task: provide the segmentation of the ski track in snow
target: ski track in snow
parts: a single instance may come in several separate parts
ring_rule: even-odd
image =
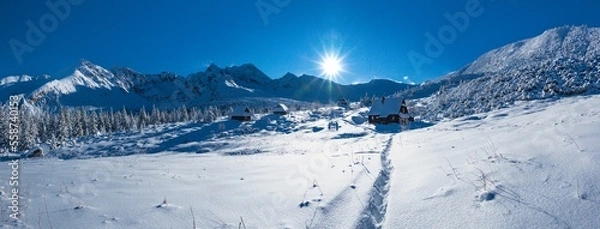
[[[393,171],[393,166],[389,158],[389,154],[392,144],[394,135],[392,135],[387,142],[385,147],[381,153],[381,169],[377,177],[369,194],[369,200],[367,205],[363,210],[361,217],[356,227],[358,229],[382,228],[382,225],[386,215],[388,203],[387,198],[390,188],[390,176]]]

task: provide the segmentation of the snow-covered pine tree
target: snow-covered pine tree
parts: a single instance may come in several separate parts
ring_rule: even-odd
[[[89,131],[91,135],[95,135],[99,134],[98,123],[98,116],[96,112],[96,111],[91,110],[89,116],[89,121],[88,125],[89,127]]]
[[[34,113],[35,112],[28,107],[22,104],[21,108],[23,110],[20,117],[24,118],[20,123],[22,131],[27,135],[24,140],[26,141],[24,145],[25,149],[28,149],[35,146],[39,143],[39,120],[38,115]]]
[[[45,125],[47,130],[44,135],[44,139],[45,138],[44,142],[48,142],[53,149],[57,147],[58,141],[58,136],[57,138],[60,129],[59,126],[59,114],[56,114],[52,113],[48,110],[45,111],[46,116],[44,122],[43,120],[43,125]]]
[[[96,114],[98,115],[97,124],[97,128],[100,134],[105,134],[106,132],[106,120],[105,115],[101,110]]]
[[[93,119],[92,121],[93,117],[92,113],[94,113],[93,111],[85,110],[83,111],[83,115],[84,115],[82,119],[84,123],[83,122],[84,128],[84,135],[87,136],[93,135],[97,132],[94,131],[96,125],[94,120]]]
[[[210,122],[214,121],[217,117],[217,114],[218,112],[216,107],[211,105],[205,109],[204,116],[204,121],[206,122]]]
[[[130,125],[129,127],[129,131],[136,131],[138,130],[137,126],[138,128],[138,118],[135,117],[133,113],[130,113],[129,116]]]
[[[73,124],[74,128],[73,132],[73,136],[77,138],[80,137],[86,136],[85,131],[85,120],[84,122],[85,110],[82,109],[84,108],[78,108],[80,109],[75,109],[73,112]]]
[[[190,116],[189,118],[195,122],[199,121],[199,111],[196,107],[192,107],[190,111]]]
[[[110,113],[108,112],[101,112],[101,119],[104,125],[104,133],[107,134],[112,134],[113,127],[112,124],[113,124],[111,120]]]
[[[130,115],[131,112],[129,112],[124,108],[119,111],[117,111],[118,115],[119,113],[118,122],[121,127],[121,131],[125,131],[126,132],[131,131],[131,127],[132,123]]]
[[[150,115],[148,123],[150,125],[155,125],[160,123],[161,122],[160,117],[160,111],[155,107],[157,106],[153,105]]]
[[[71,126],[72,124],[69,110],[66,108],[62,108],[61,106],[59,113],[58,129],[58,133],[57,138],[58,136],[59,145],[62,145],[64,141],[65,141],[71,137]]]
[[[118,127],[119,123],[112,108],[112,106],[109,111],[108,118],[110,124],[109,133],[113,134],[114,133],[118,131]]]
[[[162,121],[161,124],[169,123],[173,123],[176,122],[174,115],[171,114],[174,112],[167,110],[161,110],[160,114],[161,116]]]
[[[184,104],[179,110],[180,110],[179,115],[179,121],[184,122],[190,121],[189,120],[189,115],[186,107],[185,106]]]
[[[38,117],[38,123],[37,121],[38,127],[38,135],[37,137],[40,143],[44,143],[49,139],[47,138],[49,129],[48,130],[49,118],[49,114],[46,110],[42,110]]]
[[[144,107],[142,107],[139,112],[138,117],[138,130],[143,131],[143,129],[145,129],[148,122],[148,118]]]

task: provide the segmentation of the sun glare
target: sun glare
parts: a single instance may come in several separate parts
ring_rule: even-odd
[[[330,56],[328,55],[323,59],[321,63],[321,67],[323,71],[323,75],[324,74],[330,77],[338,76],[340,71],[342,70],[341,66],[340,59],[335,56]]]
[[[320,66],[322,71],[322,75],[324,75],[328,77],[329,80],[334,79],[338,77],[342,71],[344,71],[342,63],[342,58],[341,58],[334,54],[328,53],[321,57]]]

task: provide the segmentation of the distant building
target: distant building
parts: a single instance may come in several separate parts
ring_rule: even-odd
[[[372,102],[371,108],[368,114],[368,120],[370,124],[387,124],[392,123],[407,124],[412,118],[409,114],[406,104],[405,100],[401,98],[388,98],[382,97],[381,100],[376,100]]]
[[[289,113],[289,110],[287,106],[283,104],[279,103],[275,108],[274,106],[273,113],[276,114],[281,115],[285,115]]]
[[[337,105],[337,106],[342,107],[343,107],[347,108],[349,105],[348,99],[347,101],[346,99],[342,97],[338,100]]]
[[[230,117],[232,120],[245,121],[251,121],[252,119],[253,114],[250,111],[248,107],[244,106],[238,106],[236,107],[235,107]]]
[[[43,148],[38,146],[31,150],[27,156],[29,158],[37,157],[41,157],[44,156],[44,150]]]

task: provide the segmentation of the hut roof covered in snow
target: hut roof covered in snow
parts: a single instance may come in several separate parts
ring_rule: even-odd
[[[383,117],[394,114],[399,115],[403,100],[402,98],[383,98],[378,100],[373,101],[371,108],[368,114],[369,115],[378,115]]]
[[[279,103],[273,110],[274,113],[287,113],[289,110],[287,106],[283,104]]]
[[[248,108],[249,107],[243,106],[236,106],[231,114],[231,117],[251,117],[252,115],[252,114]]]

